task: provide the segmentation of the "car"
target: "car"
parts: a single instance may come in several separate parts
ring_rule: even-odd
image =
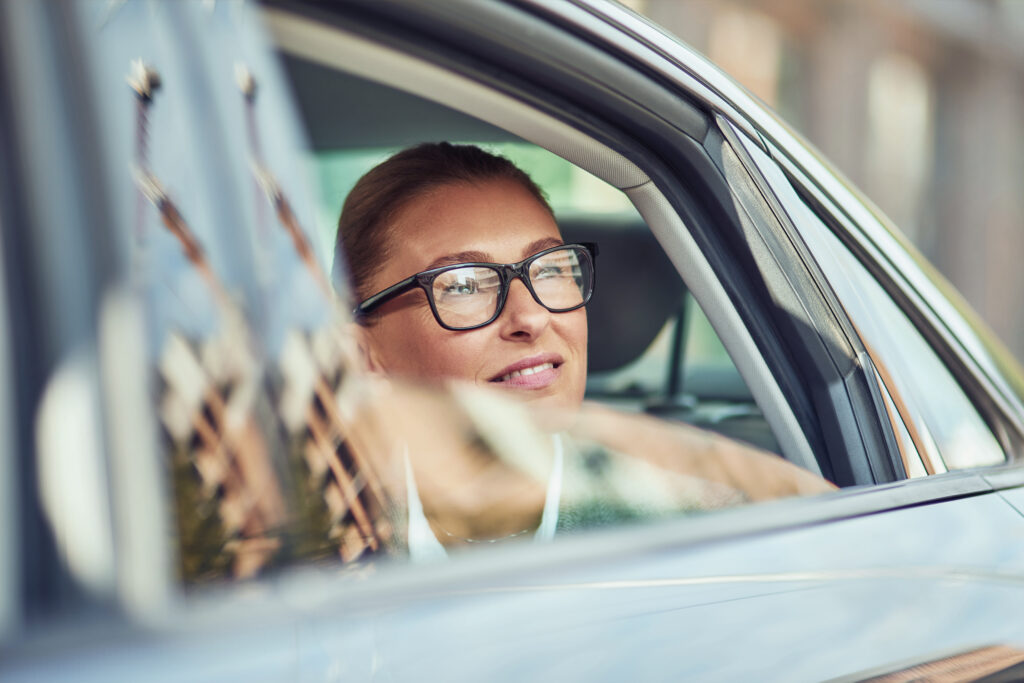
[[[75,1],[0,5],[0,364],[7,381],[1,394],[0,675],[4,680],[622,680],[854,680],[886,675],[1013,679],[1023,665],[1024,373],[956,294],[886,219],[795,133],[702,56],[632,12],[607,0],[345,0],[337,2],[187,3]],[[514,428],[492,433],[475,407],[488,400],[453,389],[413,387],[382,394],[359,373],[346,323],[353,302],[342,280],[330,276],[337,208],[356,177],[395,150],[428,139],[484,144],[520,162],[548,190],[566,239],[600,243],[599,282],[592,305],[588,398],[632,414],[642,435],[654,414],[673,430],[701,427],[835,483],[835,492],[698,511],[630,516],[547,543],[499,542],[425,565],[378,557],[403,524],[387,516],[387,476],[361,459],[396,431],[420,429],[452,452],[487,441],[494,450],[527,457],[544,439],[508,405],[494,408]]]

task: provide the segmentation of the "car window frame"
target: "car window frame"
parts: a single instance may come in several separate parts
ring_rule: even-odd
[[[824,428],[829,448],[826,452],[840,485],[892,482],[904,478],[897,437],[888,419],[884,399],[875,380],[877,373],[871,358],[840,303],[828,286],[822,286],[823,276],[809,249],[753,162],[747,145],[760,149],[760,140],[747,135],[732,120],[718,114],[717,122],[723,141],[723,169],[733,168],[737,188],[744,190],[737,196],[747,209],[753,229],[745,236],[752,245],[756,234],[768,247],[768,254],[761,257],[757,267],[766,269],[765,282],[783,325],[792,324],[804,343],[800,351],[807,359],[801,365],[821,383],[812,388],[828,396],[815,396],[816,407],[831,402],[835,409],[834,414],[827,414]],[[846,482],[838,478],[839,468],[849,466]]]

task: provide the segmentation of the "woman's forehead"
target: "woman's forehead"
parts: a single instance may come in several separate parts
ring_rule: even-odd
[[[462,263],[481,262],[494,262],[495,259],[490,252],[474,250],[464,250],[462,251],[448,253],[432,261],[426,265],[426,269]],[[558,237],[548,236],[533,241],[523,246],[519,255],[515,260],[520,260],[543,250],[563,244],[563,240]]]
[[[513,262],[542,249],[562,243],[559,229],[548,209],[520,184],[514,181],[502,179],[477,183],[447,184],[409,202],[393,220],[391,235],[393,261],[422,270],[435,265],[471,261]]]

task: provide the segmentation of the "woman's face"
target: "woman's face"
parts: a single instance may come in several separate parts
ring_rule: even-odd
[[[498,389],[542,407],[574,411],[582,402],[585,385],[587,354],[587,322],[585,308],[565,313],[551,313],[535,301],[522,281],[513,279],[502,314],[486,327],[462,331],[445,330],[436,322],[423,291],[417,288],[381,306],[377,316],[363,331],[370,369],[388,374],[430,379],[455,378]],[[421,271],[440,266],[464,262],[513,263],[562,242],[557,225],[546,209],[521,185],[508,179],[473,183],[446,184],[403,206],[392,225],[390,258],[369,282],[367,291],[372,294]]]

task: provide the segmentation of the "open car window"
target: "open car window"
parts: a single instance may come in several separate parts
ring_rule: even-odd
[[[597,286],[587,309],[590,334],[586,399],[600,405],[585,409],[578,430],[570,430],[569,441],[554,440],[557,466],[551,469],[533,460],[553,447],[545,438],[530,437],[525,424],[493,425],[494,415],[511,415],[509,407],[473,410],[485,435],[493,428],[505,436],[492,442],[505,460],[535,474],[535,484],[517,488],[508,472],[488,498],[529,500],[562,489],[558,515],[549,520],[560,533],[718,508],[800,492],[822,492],[807,472],[808,487],[774,489],[780,479],[754,463],[731,457],[753,445],[773,466],[796,449],[785,449],[679,269],[633,201],[646,202],[648,216],[657,200],[644,177],[624,163],[617,184],[639,191],[632,196],[568,159],[591,142],[549,131],[533,131],[546,147],[481,118],[505,103],[469,102],[460,111],[436,101],[374,79],[389,77],[385,67],[357,75],[347,72],[348,61],[328,56],[348,39],[343,33],[324,37],[324,49],[310,53],[304,27],[280,16],[273,24],[282,42],[282,58],[311,139],[309,161],[321,193],[317,226],[321,244],[332,244],[343,200],[361,175],[408,145],[438,140],[475,145],[507,157],[527,172],[546,193],[566,243],[598,243]],[[420,498],[442,499],[464,484],[453,469],[430,455],[410,465],[409,550],[413,559],[430,560],[444,554],[434,541],[520,536],[523,524],[496,524],[489,511],[478,511],[471,526],[464,515],[449,517],[424,501],[424,515],[435,522],[430,530],[418,519]],[[695,426],[723,436],[712,451],[670,426]],[[738,485],[741,479],[764,481],[764,492]],[[509,127],[529,136],[531,127],[513,119]],[[517,519],[514,505],[504,514]],[[688,458],[703,458],[707,469]],[[796,462],[817,465],[805,456]],[[333,249],[323,260],[339,257]],[[549,517],[546,503],[542,529]]]
[[[631,412],[642,412],[699,426],[781,455],[783,450],[721,341],[665,251],[625,193],[551,151],[443,105],[285,52],[283,58],[314,145],[310,160],[320,191],[317,226],[321,244],[332,244],[343,199],[362,174],[411,143],[444,139],[452,143],[473,144],[512,160],[532,177],[547,195],[566,243],[595,242],[601,249],[597,260],[598,282],[593,299],[587,308],[590,332],[586,397]],[[322,257],[330,262],[335,256],[333,248]],[[329,101],[335,103],[329,116],[324,110]]]
[[[373,147],[396,148],[425,140],[424,132],[394,123],[401,112],[419,123],[426,122],[432,138],[472,140],[489,144],[527,141],[545,149],[623,191],[645,219],[648,254],[641,276],[655,275],[663,266],[682,275],[672,288],[641,286],[639,296],[628,290],[629,279],[616,281],[630,305],[612,308],[618,316],[632,314],[637,307],[658,306],[664,313],[648,317],[645,326],[619,324],[614,340],[632,336],[636,349],[621,359],[611,358],[605,369],[619,369],[640,356],[672,317],[680,314],[679,298],[688,292],[700,305],[754,398],[785,457],[814,472],[820,469],[812,446],[803,421],[813,419],[813,409],[806,396],[800,408],[791,407],[797,390],[794,377],[785,388],[774,377],[763,348],[750,332],[728,290],[691,233],[689,210],[678,211],[679,196],[667,197],[643,171],[608,144],[607,134],[587,134],[587,126],[568,125],[546,106],[527,103],[544,93],[512,98],[499,80],[487,87],[488,67],[459,64],[442,50],[436,61],[416,57],[419,47],[405,51],[281,11],[267,11],[270,27],[282,53],[315,151]],[[695,146],[708,129],[708,118],[680,99],[658,101],[673,109],[684,147]],[[685,153],[704,154],[701,183],[714,184],[715,202],[730,191],[707,165],[718,152],[693,148]],[[320,233],[330,235],[335,213],[321,208]],[[346,126],[337,104],[351,100],[357,104],[343,110],[354,113]],[[697,187],[673,186],[668,189],[675,196],[700,191]],[[482,68],[480,80],[462,75],[463,67]],[[333,209],[345,192],[334,189],[326,204]],[[658,401],[671,403],[677,392],[674,386]],[[567,234],[576,216],[560,219]],[[366,114],[367,102],[381,109]],[[744,265],[728,266],[742,275]],[[604,355],[595,347],[594,363]],[[601,257],[603,273],[611,263]],[[702,230],[715,230],[710,221]],[[590,315],[600,316],[593,304]],[[452,119],[451,110],[461,113]]]
[[[109,145],[110,242],[120,272],[98,306],[96,367],[70,365],[45,388],[40,425],[61,425],[88,403],[91,390],[103,395],[111,447],[79,461],[111,495],[94,486],[107,511],[90,516],[75,514],[74,497],[57,494],[86,480],[58,466],[63,447],[40,448],[39,461],[54,477],[42,503],[69,574],[97,586],[114,586],[131,608],[174,595],[175,589],[265,575],[299,563],[431,557],[440,549],[529,537],[545,540],[561,532],[702,512],[750,502],[832,491],[755,343],[677,210],[639,167],[600,140],[537,108],[421,60],[320,25],[267,11],[284,55],[284,72],[244,26],[246,9],[192,4],[86,3],[76,21],[97,39],[84,75],[111,110],[98,124]],[[519,408],[458,386],[410,386],[368,378],[355,359],[348,291],[336,296],[328,279],[336,214],[351,182],[394,149],[437,138],[485,145],[518,161],[549,191],[566,240],[600,242],[598,299],[591,306],[590,403],[564,433],[544,433]],[[164,37],[183,25],[203,36],[202,51],[179,52]],[[307,155],[291,108],[293,91],[313,150]],[[346,60],[347,52],[375,52],[372,68]],[[311,178],[325,196],[320,205],[305,195]],[[70,402],[59,380],[68,376],[79,382]],[[374,81],[374,74],[398,76],[399,83]],[[432,88],[445,107],[422,97]],[[83,575],[82,557],[94,562]]]

